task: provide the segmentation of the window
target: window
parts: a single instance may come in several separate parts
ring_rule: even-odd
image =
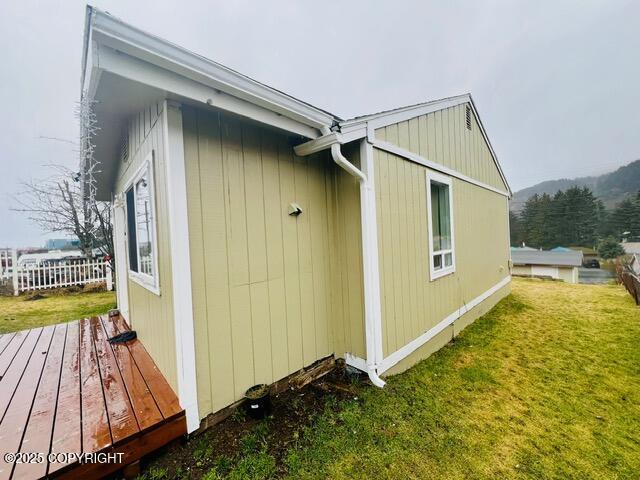
[[[147,158],[133,179],[125,194],[126,202],[129,269],[130,278],[146,287],[158,294],[157,267],[157,250],[155,216],[155,209],[153,177],[153,151]]]
[[[427,172],[427,194],[429,229],[430,268],[431,281],[455,271],[454,233],[453,220],[452,183],[451,178],[432,172]]]

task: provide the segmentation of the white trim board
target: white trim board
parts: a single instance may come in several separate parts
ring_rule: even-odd
[[[200,424],[197,391],[194,322],[192,296],[191,267],[187,207],[187,193],[183,136],[182,113],[179,105],[166,100],[162,111],[167,185],[167,199],[170,239],[176,352],[179,400],[186,413],[188,433],[198,430]]]
[[[509,275],[492,287],[477,297],[467,303],[452,313],[436,325],[415,339],[391,354],[385,358],[378,367],[378,373],[381,374],[388,370],[422,346],[463,315],[468,312],[505,286],[511,281],[511,276]]]
[[[401,157],[419,164],[431,169],[456,178],[466,182],[491,191],[509,198],[510,194],[504,191],[470,177],[460,172],[435,162],[388,142],[376,139],[373,143],[374,147]]]
[[[458,319],[505,286],[511,281],[511,276],[509,275],[492,287],[460,308],[455,311],[433,327],[418,337],[385,358],[376,367],[377,373],[381,374],[388,370],[411,354],[449,326]],[[349,365],[366,372],[367,364],[366,360],[350,353],[345,353],[345,362]]]
[[[126,253],[127,277],[128,279],[144,288],[157,296],[161,295],[158,261],[157,207],[157,195],[155,179],[155,154],[153,149],[147,155],[139,167],[131,174],[126,182],[122,191],[125,211]],[[128,212],[126,199],[126,195],[129,190],[133,188],[134,204],[135,210],[136,193],[135,186],[142,176],[146,169],[149,173],[149,181],[152,199],[151,203],[153,224],[151,233],[153,241],[153,275],[149,275],[139,272],[131,270],[129,254],[129,239],[132,237],[128,231],[129,224],[127,216]],[[138,267],[140,269],[139,247],[135,244]],[[136,242],[137,244],[137,231],[136,233]]]
[[[468,103],[479,127],[482,135],[490,151],[492,158],[507,189],[510,196],[511,190],[496,155],[476,108],[471,94],[466,94],[442,99],[411,106],[396,109],[340,122],[340,128],[343,133],[358,134],[361,136],[367,135],[373,143],[375,129],[380,128],[448,108]]]
[[[93,40],[190,79],[267,109],[273,112],[296,120],[306,125],[317,129],[325,126],[329,126],[341,119],[329,113],[241,74],[231,69],[146,32],[126,23],[107,13],[92,7],[87,7],[87,20],[85,28],[91,31],[85,34],[85,42],[89,43]],[[83,65],[83,72],[91,62],[90,53],[90,46],[86,44]],[[83,73],[83,81],[87,75]]]

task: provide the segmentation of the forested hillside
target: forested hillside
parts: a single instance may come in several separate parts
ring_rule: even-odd
[[[520,212],[510,211],[511,239],[512,245],[526,244],[533,247],[547,249],[557,246],[595,246],[601,239],[610,238],[619,240],[624,236],[631,239],[640,238],[640,193],[621,201],[611,210],[605,209],[604,203],[587,187],[574,186],[564,191],[558,191],[552,196],[546,193],[541,195],[535,194],[526,201]]]
[[[574,186],[589,188],[597,199],[601,200],[607,209],[611,209],[623,200],[634,196],[640,189],[640,160],[637,160],[612,172],[599,176],[594,176],[571,179],[563,179],[546,181],[524,189],[514,193],[511,203],[511,210],[520,211],[528,199],[535,194],[541,195],[545,194],[552,195],[559,191],[565,191]]]

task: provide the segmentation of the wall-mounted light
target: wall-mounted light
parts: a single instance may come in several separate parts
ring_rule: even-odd
[[[296,217],[302,213],[302,210],[300,206],[296,203],[292,202],[291,204],[290,202],[288,214],[291,216],[296,216]]]

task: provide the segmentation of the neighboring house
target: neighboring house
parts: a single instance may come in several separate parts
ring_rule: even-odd
[[[187,412],[189,431],[196,429],[203,418],[241,400],[247,388],[260,383],[272,384],[328,356],[345,358],[347,364],[367,372],[375,386],[385,385],[380,376],[400,372],[441,347],[510,292],[508,210],[510,191],[469,94],[344,120],[89,7],[85,34],[82,91],[94,103],[98,126],[94,155],[101,164],[96,175],[98,200],[113,200],[116,259],[118,275],[118,305],[174,388]]]
[[[554,252],[570,252],[574,251],[572,249],[560,246],[553,248],[549,251]]]
[[[80,241],[77,239],[47,239],[45,245],[45,249],[50,250],[55,250],[75,248],[80,248]]]
[[[45,264],[58,264],[73,260],[77,260],[85,258],[84,254],[79,250],[54,250],[49,252],[37,253],[29,253],[23,254],[18,257],[18,265],[26,267],[31,266],[35,267]]]
[[[635,273],[636,275],[640,276],[640,253],[634,253],[631,259],[630,266],[630,267]]]
[[[626,254],[632,255],[636,254],[640,254],[640,242],[622,242],[621,245],[623,248]]]
[[[553,251],[529,251],[517,250],[511,249],[511,256],[513,265],[511,274],[519,276],[536,277],[546,277],[564,281],[570,283],[578,283],[579,279],[579,268],[582,264],[583,258],[582,252],[576,251],[563,252]]]

